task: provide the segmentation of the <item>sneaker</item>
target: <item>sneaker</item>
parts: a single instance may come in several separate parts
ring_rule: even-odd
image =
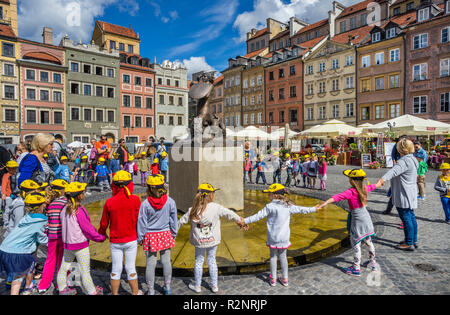
[[[41,290],[41,289],[38,290],[38,294],[41,295],[46,295],[53,289],[53,285],[50,285],[50,287],[46,289]]]
[[[219,290],[218,286],[216,285],[211,285],[211,290],[213,293],[217,293]]]
[[[163,291],[164,295],[170,296],[171,294],[172,296],[171,292],[171,288],[164,288]]]
[[[344,272],[349,275],[355,276],[356,277],[360,277],[361,275],[361,271],[357,269],[352,265],[353,266],[347,267],[349,268],[344,268]]]
[[[286,287],[288,287],[289,283],[288,285],[288,279],[286,279],[280,278],[279,280],[282,285]]]
[[[193,291],[197,293],[201,293],[201,288],[199,285],[198,287],[191,283],[188,287]]]
[[[76,295],[77,294],[77,290],[76,289],[67,287],[67,288],[61,291],[59,291],[59,295],[66,295],[64,296],[70,295],[68,296],[72,295]]]
[[[269,284],[273,287],[277,286],[276,285],[276,279],[273,279],[271,274],[269,277]]]
[[[37,288],[34,283],[31,288],[25,288],[22,293],[22,295],[32,295],[38,292]]]
[[[136,295],[142,295],[140,296],[144,295],[143,291],[139,290],[138,289],[138,294]]]
[[[367,268],[371,270],[372,271],[378,271],[379,269],[379,267],[377,263],[375,262],[377,261],[371,261],[367,264]]]
[[[104,295],[103,290],[104,289],[98,286],[96,286],[96,293],[92,294],[93,295]]]

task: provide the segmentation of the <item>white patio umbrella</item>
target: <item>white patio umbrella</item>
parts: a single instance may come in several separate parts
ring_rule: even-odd
[[[270,135],[261,129],[258,128],[253,126],[250,126],[234,134],[234,136],[238,139],[251,139],[262,140],[266,140],[270,139]]]
[[[348,125],[344,122],[337,120],[332,120],[320,125],[318,125],[311,128],[300,133],[301,136],[317,137],[326,136],[330,137],[345,136],[353,137],[361,134],[361,130],[355,127]]]
[[[450,130],[450,125],[435,121],[423,119],[412,115],[405,115],[374,125],[368,128],[363,129],[364,132],[372,133],[385,132],[389,131],[391,126],[393,132],[397,134],[402,134],[415,136],[420,135],[426,135],[447,134]]]
[[[272,132],[270,135],[272,139],[276,140],[280,139],[284,139],[286,132],[286,131],[285,127],[281,128],[280,128]],[[291,139],[297,137],[301,133],[295,132],[289,129],[288,132],[288,139]]]
[[[360,135],[359,133],[358,137],[369,138],[373,138],[378,137],[378,133],[374,133],[364,132],[364,128],[369,128],[373,126],[373,124],[367,123],[360,125],[356,128],[360,129]]]
[[[86,145],[79,141],[75,141],[67,145],[67,147],[72,148],[81,148],[85,146]]]

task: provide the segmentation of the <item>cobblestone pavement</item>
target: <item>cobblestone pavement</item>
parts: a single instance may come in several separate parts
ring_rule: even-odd
[[[362,267],[362,278],[354,278],[343,273],[342,269],[350,265],[353,259],[350,247],[343,253],[309,265],[289,268],[289,287],[284,287],[279,284],[275,287],[270,287],[267,282],[268,272],[252,275],[219,277],[220,295],[308,295],[315,294],[322,295],[331,294],[346,295],[353,294],[388,295],[423,294],[427,295],[450,294],[450,252],[449,248],[450,226],[444,223],[444,215],[438,193],[434,191],[434,184],[439,172],[432,170],[427,174],[427,201],[420,201],[416,214],[418,225],[420,248],[414,252],[405,252],[394,249],[396,245],[403,240],[403,231],[399,229],[400,220],[395,209],[391,215],[382,215],[388,200],[386,196],[387,187],[377,190],[370,194],[368,208],[371,214],[377,233],[374,243],[377,251],[377,260],[381,268],[379,272],[370,272]],[[342,174],[344,166],[329,167],[326,192],[298,188],[292,189],[293,192],[324,200],[349,187],[348,181]],[[174,277],[172,285],[172,295],[196,295],[186,287],[192,278],[180,278]],[[103,287],[107,295],[110,291],[108,272],[92,270],[94,283]],[[374,184],[387,170],[367,170],[369,181]],[[209,289],[208,278],[205,277],[201,295],[212,294]],[[121,294],[129,294],[130,290],[124,276],[122,279]],[[156,288],[159,295],[162,291],[163,278],[157,277]],[[143,273],[139,279],[140,286],[143,291],[147,290]],[[0,280],[0,294],[8,294],[3,284],[5,280]],[[88,201],[105,198],[105,195],[93,194]],[[250,185],[246,188],[262,189],[262,185]],[[363,248],[363,259],[368,257],[367,249]],[[272,176],[267,176],[270,184]]]

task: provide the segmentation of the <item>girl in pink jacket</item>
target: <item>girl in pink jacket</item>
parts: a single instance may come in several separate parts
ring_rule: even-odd
[[[60,216],[62,227],[62,238],[64,250],[64,257],[57,278],[57,282],[60,295],[76,295],[76,290],[67,287],[67,273],[71,267],[71,263],[76,259],[80,269],[82,284],[86,292],[90,295],[102,295],[104,290],[100,287],[95,287],[90,272],[90,263],[89,240],[97,242],[104,242],[106,237],[98,233],[91,223],[89,215],[85,208],[80,204],[85,195],[86,184],[74,182],[69,185],[65,190],[65,194],[68,200],[68,204],[62,211]]]

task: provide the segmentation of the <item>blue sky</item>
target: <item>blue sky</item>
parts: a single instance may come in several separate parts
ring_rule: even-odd
[[[245,54],[245,33],[254,27],[259,28],[265,27],[266,17],[272,17],[286,23],[290,16],[295,16],[308,22],[313,23],[326,17],[331,7],[332,0],[201,0],[194,1],[179,0],[19,0],[19,37],[41,41],[42,27],[47,26],[54,28],[55,44],[66,34],[76,41],[90,42],[93,26],[97,19],[124,26],[130,25],[141,36],[141,55],[152,59],[156,56],[159,63],[166,59],[181,62],[187,67],[190,73],[203,69],[214,69],[220,71],[225,69],[229,58]],[[339,3],[346,5],[357,3],[357,0],[343,0]]]

